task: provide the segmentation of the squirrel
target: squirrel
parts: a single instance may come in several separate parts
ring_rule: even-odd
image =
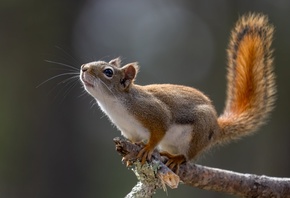
[[[134,83],[139,67],[137,62],[131,63],[121,66],[121,59],[117,58],[108,62],[102,61],[90,62],[81,66],[80,73],[80,79],[86,91],[95,98],[101,109],[117,127],[126,138],[135,143],[142,142],[144,146],[137,155],[137,159],[140,159],[142,164],[147,160],[151,160],[154,149],[158,147],[160,154],[168,158],[166,165],[170,168],[178,171],[180,164],[193,160],[203,151],[217,144],[223,143],[253,133],[264,123],[273,109],[276,96],[275,76],[273,70],[273,59],[271,46],[274,28],[268,22],[267,15],[250,13],[240,17],[232,31],[227,52],[228,57],[227,96],[224,111],[219,117],[210,99],[200,91],[192,87],[170,84],[155,84],[143,86]]]

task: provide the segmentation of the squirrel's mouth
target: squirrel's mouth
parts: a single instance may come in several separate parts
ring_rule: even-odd
[[[93,79],[90,79],[93,77],[89,76],[83,72],[81,74],[81,80],[83,84],[87,87],[94,87],[94,83],[92,83],[93,81]]]
[[[93,84],[90,83],[84,80],[83,81],[84,85],[87,87],[94,87]]]

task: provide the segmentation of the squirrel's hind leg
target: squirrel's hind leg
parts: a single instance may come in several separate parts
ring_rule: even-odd
[[[180,165],[186,162],[186,157],[183,155],[173,155],[167,152],[164,151],[160,152],[161,157],[162,156],[164,156],[169,159],[167,160],[166,164],[167,168],[168,167],[177,174],[179,173],[179,169]]]

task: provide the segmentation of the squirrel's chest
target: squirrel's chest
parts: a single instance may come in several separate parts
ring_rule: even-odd
[[[129,112],[120,102],[116,101],[106,101],[106,104],[105,104],[98,102],[99,105],[102,110],[109,118],[114,125],[121,131],[124,136],[134,142],[138,142],[145,139],[148,139],[150,134],[148,130],[144,127],[142,125],[138,120],[134,118],[134,116],[129,113]]]

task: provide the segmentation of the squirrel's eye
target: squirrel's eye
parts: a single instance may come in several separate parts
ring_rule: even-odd
[[[103,69],[103,73],[108,77],[111,78],[113,75],[113,70],[109,68],[108,68],[104,70]]]

